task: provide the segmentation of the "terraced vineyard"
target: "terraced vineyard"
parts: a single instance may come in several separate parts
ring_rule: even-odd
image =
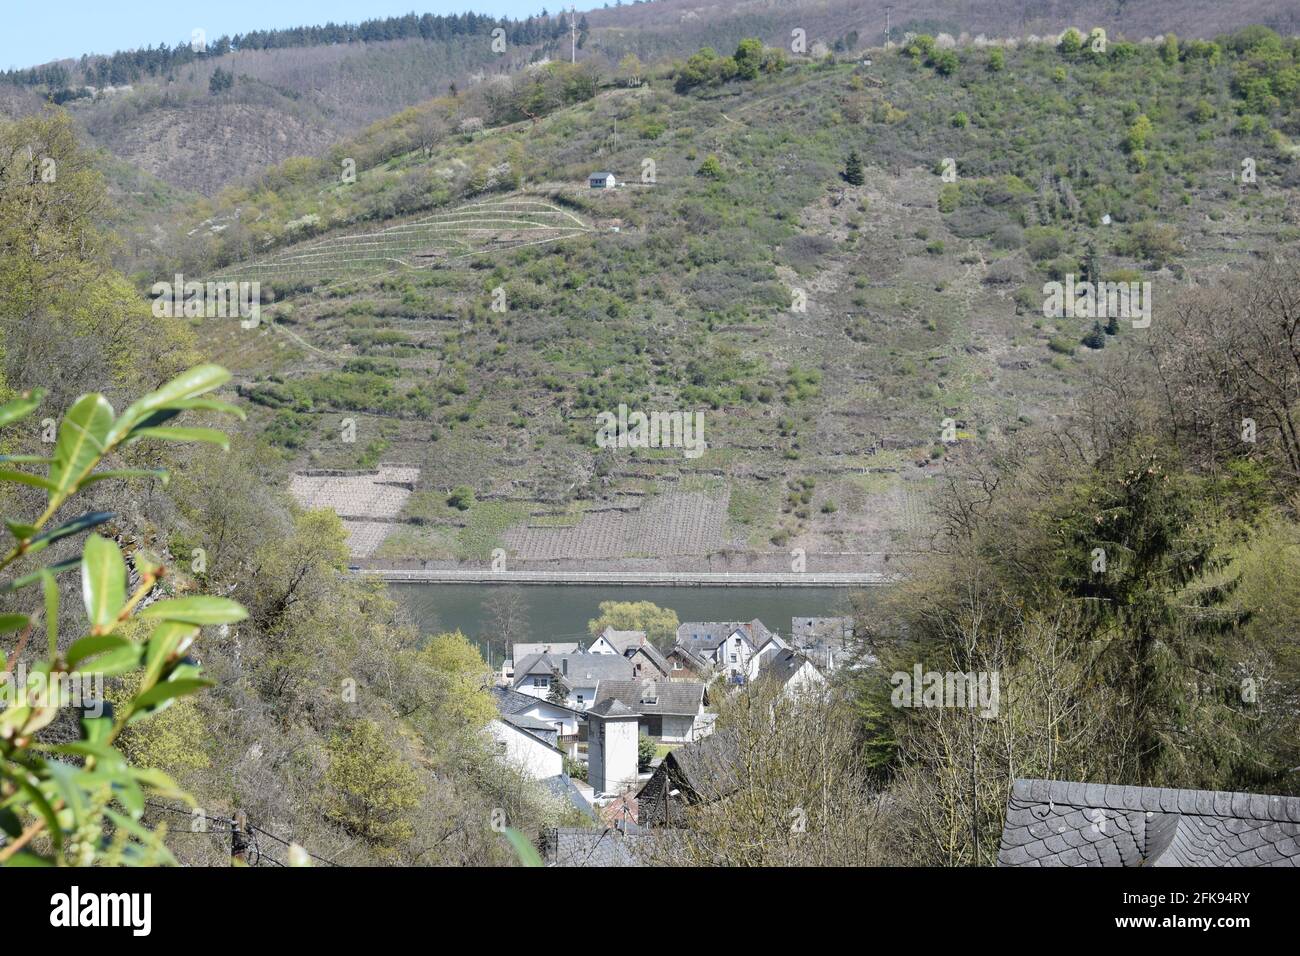
[[[307,281],[321,285],[341,279],[363,279],[394,270],[427,268],[439,263],[502,250],[554,242],[593,231],[578,215],[549,202],[523,194],[467,204],[447,212],[439,213],[370,233],[336,236],[295,246],[263,260],[239,264],[213,278],[218,281]]]

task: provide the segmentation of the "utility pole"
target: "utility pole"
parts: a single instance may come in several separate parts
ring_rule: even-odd
[[[249,839],[247,817],[245,812],[237,809],[231,823],[231,862],[233,866],[238,863],[247,864],[248,860],[250,840]]]

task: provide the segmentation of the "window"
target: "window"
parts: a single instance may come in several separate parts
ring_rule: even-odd
[[[576,697],[577,704],[581,707],[584,702],[584,694],[577,694]]]
[[[535,676],[533,679],[533,687],[544,688],[549,687],[549,677],[543,676]]]
[[[734,653],[730,655],[730,660],[733,664],[737,662],[737,655]]]

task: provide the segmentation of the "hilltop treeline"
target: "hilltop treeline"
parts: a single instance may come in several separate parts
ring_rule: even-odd
[[[533,45],[554,40],[570,32],[569,20],[563,12],[554,18],[547,14],[515,20],[468,13],[454,15],[410,14],[406,16],[367,20],[357,24],[340,24],[257,31],[218,38],[199,51],[190,40],[168,48],[165,44],[101,56],[83,56],[74,70],[57,63],[26,69],[0,72],[0,82],[18,85],[47,87],[55,101],[62,101],[58,91],[69,89],[79,81],[93,86],[122,85],[153,77],[170,78],[177,69],[194,62],[246,50],[262,50],[404,40],[445,41],[470,36],[486,36],[496,27],[502,28],[510,45]],[[587,29],[585,16],[578,25],[584,38]]]

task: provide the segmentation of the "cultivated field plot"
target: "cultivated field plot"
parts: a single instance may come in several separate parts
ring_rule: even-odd
[[[381,465],[376,470],[362,472],[307,472],[293,475],[289,491],[301,506],[308,509],[330,508],[339,515],[348,534],[349,551],[355,557],[368,557],[379,547],[392,529],[419,476],[419,468],[397,465]]]
[[[585,515],[575,527],[514,526],[502,534],[502,541],[516,557],[525,560],[544,560],[576,557],[591,558],[618,558],[630,555],[656,557],[709,554],[727,545],[722,529],[727,516],[727,494],[688,493],[667,493],[657,496],[635,512],[611,511]]]
[[[576,214],[543,200],[518,196],[470,204],[372,233],[338,236],[292,247],[264,260],[240,264],[212,278],[216,281],[309,281],[320,284],[346,278],[364,278],[403,268],[428,268],[441,262],[528,245],[550,243],[594,230]]]

